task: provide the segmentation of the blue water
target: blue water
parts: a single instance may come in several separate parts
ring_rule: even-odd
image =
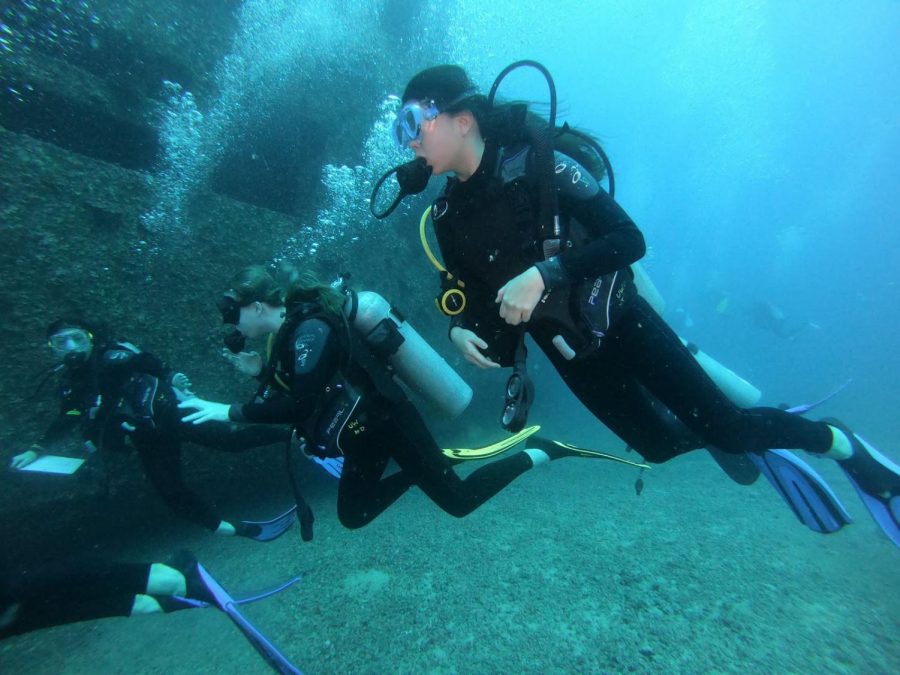
[[[625,2],[309,2],[252,0],[235,4],[234,35],[208,78],[215,93],[195,96],[186,83],[160,82],[162,160],[152,173],[155,198],[142,218],[158,255],[190,233],[191,196],[206,187],[225,147],[267,116],[283,96],[315,96],[350,71],[380,83],[372,100],[338,99],[333,114],[362,117],[355,157],[330,157],[296,217],[296,235],[273,245],[275,262],[366,255],[376,260],[403,251],[419,260],[414,208],[399,213],[411,239],[400,246],[369,218],[366,200],[373,179],[399,159],[385,132],[391,101],[417,69],[443,62],[461,63],[486,92],[497,73],[515,59],[535,59],[551,70],[559,94],[560,118],[599,137],[616,168],[617,199],[644,232],[650,249],[643,263],[666,301],[665,316],[679,332],[762,389],[764,404],[811,402],[850,380],[850,385],[819,412],[839,415],[888,453],[900,459],[900,361],[895,334],[900,326],[900,161],[900,3],[887,0],[798,2],[705,0]],[[251,549],[188,529],[161,529],[121,550],[138,560],[188,543],[229,584],[251,588],[301,567],[311,571],[300,587],[254,610],[254,617],[301,667],[314,672],[895,672],[900,669],[897,552],[874,526],[842,476],[829,462],[816,464],[837,489],[857,521],[838,535],[822,538],[804,530],[765,484],[737,489],[699,452],[653,469],[642,497],[634,496],[632,472],[566,464],[530,474],[464,521],[452,520],[413,492],[362,532],[344,531],[335,518],[333,482],[316,481],[311,496],[319,529],[314,546],[287,539]],[[0,664],[22,672],[131,672],[136,659],[149,672],[265,672],[256,657],[219,615],[184,612],[141,624],[114,620],[58,629],[8,642],[0,652]],[[29,2],[4,17],[0,53],[11,58],[28,49],[67,51],[92,40],[107,17],[91,3]],[[534,415],[551,433],[618,452],[620,445],[570,396],[547,363],[536,356],[530,365],[539,390]],[[461,371],[481,386],[470,413],[481,422],[496,419],[501,379]],[[501,95],[546,103],[546,83],[535,71],[518,71],[504,83]],[[790,340],[758,325],[753,310],[763,302],[777,307],[798,330]],[[368,30],[389,41],[375,26],[388,12],[402,31],[388,50],[371,49]],[[474,443],[470,430],[437,425],[441,442]],[[434,310],[425,304],[403,308],[414,323]],[[280,508],[283,494],[273,492],[261,510]],[[27,32],[42,11],[49,27]],[[403,259],[396,274],[418,268]],[[172,634],[169,651],[153,649]],[[444,341],[443,325],[427,337]]]

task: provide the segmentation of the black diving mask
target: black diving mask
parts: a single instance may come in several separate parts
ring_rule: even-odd
[[[240,322],[240,312],[241,306],[240,299],[235,291],[229,290],[222,294],[217,302],[217,306],[222,316],[223,324],[237,326]]]

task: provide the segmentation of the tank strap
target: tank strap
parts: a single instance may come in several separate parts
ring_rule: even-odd
[[[394,380],[391,368],[388,363],[374,355],[371,348],[363,337],[354,329],[350,326],[344,316],[344,334],[348,337],[350,356],[350,360],[364,370],[373,382],[377,391],[386,398],[394,402],[399,402],[407,398],[399,384]],[[391,311],[395,311],[392,306]]]

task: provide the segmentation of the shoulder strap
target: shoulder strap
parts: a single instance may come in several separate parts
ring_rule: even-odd
[[[341,313],[341,319],[345,329],[342,333],[347,337],[349,360],[363,369],[372,381],[380,394],[392,401],[398,402],[407,398],[399,384],[394,380],[391,367],[382,359],[377,358],[363,336],[351,326],[346,314]],[[356,303],[355,294],[351,291],[353,299],[353,309],[351,315],[355,312]],[[335,321],[337,317],[332,317]]]
[[[305,308],[301,303],[287,309],[285,319],[277,334],[268,341],[267,348],[267,358],[260,375],[260,384],[254,398],[261,398],[269,386],[276,384],[276,376],[278,359],[285,344],[292,334],[300,319],[305,314]]]

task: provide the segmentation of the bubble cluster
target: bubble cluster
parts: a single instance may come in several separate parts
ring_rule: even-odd
[[[150,231],[160,233],[186,232],[188,226],[183,216],[186,201],[196,187],[204,181],[209,165],[208,158],[201,152],[204,117],[198,108],[192,93],[183,89],[177,82],[163,81],[168,103],[162,117],[160,136],[164,159],[161,167],[151,178],[155,205],[141,216],[141,222]]]
[[[167,108],[161,119],[160,128],[164,157],[153,180],[154,208],[142,217],[146,227],[158,232],[184,232],[190,229],[186,205],[196,191],[208,183],[208,178],[230,144],[254,124],[264,124],[268,113],[288,84],[313,89],[312,83],[326,81],[352,68],[372,46],[358,34],[358,25],[372,25],[378,10],[368,3],[347,3],[338,11],[328,3],[299,3],[294,0],[245,0],[237,10],[237,28],[229,53],[222,58],[213,74],[217,96],[202,113],[191,94],[176,83],[164,83],[168,94]],[[334,172],[337,186],[356,181],[342,176],[343,172]],[[305,230],[301,227],[297,236],[305,239]],[[329,240],[326,235],[319,244]],[[329,220],[327,213],[321,220]]]
[[[382,101],[375,116],[375,120],[363,144],[363,165],[351,166],[327,164],[323,167],[321,180],[325,188],[325,206],[317,212],[315,227],[304,223],[297,233],[288,240],[282,253],[276,257],[275,262],[314,256],[323,245],[340,246],[342,242],[354,242],[376,222],[370,214],[369,200],[374,184],[384,171],[410,159],[410,154],[397,148],[391,138],[390,130],[400,100],[392,96]],[[401,206],[401,210],[409,206]]]
[[[100,19],[86,0],[75,2],[68,0],[12,0],[0,13],[0,56],[13,62],[24,63],[37,51],[64,57],[82,51],[85,46],[96,49],[100,39],[92,33],[92,28],[100,24]]]

